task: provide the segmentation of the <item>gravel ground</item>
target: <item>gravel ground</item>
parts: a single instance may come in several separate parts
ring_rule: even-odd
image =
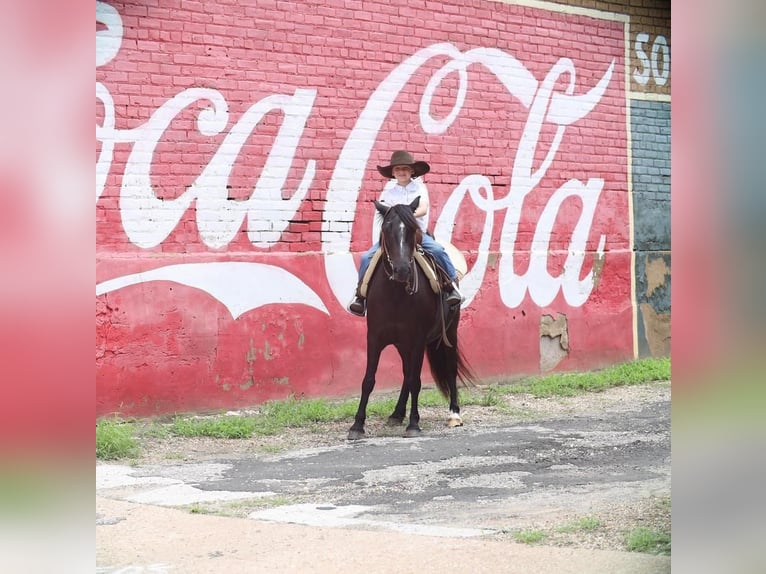
[[[580,496],[580,500],[562,498],[559,511],[528,519],[527,532],[538,532],[544,536],[537,544],[593,549],[624,550],[626,533],[642,526],[657,532],[670,533],[671,510],[669,481],[644,490],[639,496],[632,492],[623,497],[601,496],[597,493],[587,493]],[[618,387],[597,393],[589,393],[574,397],[539,398],[522,395],[500,396],[500,404],[493,406],[466,406],[462,412],[464,424],[488,429],[606,412],[629,414],[653,403],[670,401],[670,382],[657,382],[638,386]],[[141,436],[141,455],[132,464],[141,465],[170,465],[260,456],[295,450],[336,445],[346,441],[346,434],[352,420],[332,423],[317,423],[307,427],[290,429],[272,436],[257,436],[247,439],[229,439],[162,437]],[[444,426],[447,410],[446,405],[442,408],[428,407],[421,409],[421,427],[429,437],[451,432]],[[402,429],[388,427],[383,420],[369,418],[367,426],[368,437],[400,436]],[[205,510],[244,517],[255,508],[240,504],[234,508]],[[516,541],[517,529],[492,535],[495,539]],[[583,512],[582,497],[587,497],[587,512]],[[378,392],[373,399],[391,395]],[[665,473],[670,476],[670,459]]]

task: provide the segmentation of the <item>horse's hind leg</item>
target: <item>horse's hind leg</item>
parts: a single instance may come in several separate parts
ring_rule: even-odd
[[[463,426],[463,422],[460,413],[460,408],[458,402],[458,395],[456,377],[451,376],[448,383],[450,396],[450,401],[449,414],[447,420],[447,427],[454,427]]]
[[[458,359],[456,347],[446,349],[447,371],[447,386],[449,393],[449,413],[446,424],[449,428],[463,426],[458,399],[457,377],[458,365]]]

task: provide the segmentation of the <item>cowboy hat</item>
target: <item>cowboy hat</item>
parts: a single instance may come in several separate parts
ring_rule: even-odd
[[[395,166],[407,165],[413,169],[413,178],[419,177],[429,172],[430,168],[429,164],[424,161],[415,161],[411,154],[404,150],[399,150],[392,153],[390,162],[388,166],[377,166],[379,173],[388,179],[394,178],[392,171]]]

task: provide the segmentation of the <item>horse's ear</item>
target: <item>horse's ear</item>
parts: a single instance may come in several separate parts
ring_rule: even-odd
[[[416,211],[419,205],[420,200],[420,196],[417,196],[410,204],[410,208],[412,209],[413,213]]]
[[[376,200],[373,200],[376,208],[378,212],[382,215],[385,215],[389,208],[390,207]]]

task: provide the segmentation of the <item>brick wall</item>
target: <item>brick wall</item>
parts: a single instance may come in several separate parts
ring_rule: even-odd
[[[670,172],[671,11],[669,0],[603,1],[599,0],[561,0],[560,4],[568,5],[575,10],[595,10],[628,16],[627,29],[630,71],[629,78],[629,96],[631,100],[632,174],[637,320],[637,340],[639,356],[668,356],[670,352]]]
[[[591,368],[668,350],[663,324],[669,323],[668,135],[669,131],[669,3],[508,4],[490,0],[466,3],[281,1],[157,2],[97,2],[97,250],[96,349],[98,413],[142,414],[238,407],[288,395],[321,396],[356,394],[365,366],[365,322],[344,310],[354,290],[359,255],[372,241],[373,213],[368,200],[378,197],[385,183],[376,171],[395,149],[406,148],[433,166],[423,181],[431,202],[430,223],[440,241],[453,243],[467,258],[461,344],[478,374],[489,380],[516,374]],[[393,349],[386,350],[378,375],[379,388],[398,387],[401,369]]]

